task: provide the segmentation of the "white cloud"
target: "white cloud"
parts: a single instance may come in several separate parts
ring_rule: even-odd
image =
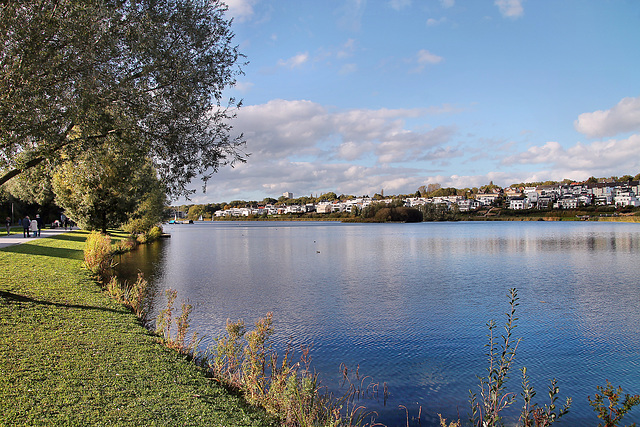
[[[376,146],[376,154],[380,163],[400,163],[409,162],[416,159],[431,160],[437,159],[431,149],[439,145],[449,142],[455,132],[455,128],[442,126],[427,132],[419,133],[403,130],[386,136],[386,139]],[[443,159],[443,156],[438,157]]]
[[[514,18],[512,19],[518,18],[524,15],[524,9],[522,5],[523,0],[495,0],[494,4],[498,7],[500,12],[503,17]]]
[[[287,67],[292,69],[301,66],[309,60],[309,56],[308,52],[304,52],[296,55],[286,60],[279,60],[278,63],[279,66]]]
[[[336,111],[316,103],[304,100],[273,100],[265,104],[242,107],[233,123],[235,131],[243,133],[247,142],[246,151],[252,154],[246,164],[240,164],[233,168],[222,168],[211,180],[207,194],[199,200],[261,199],[291,190],[295,195],[329,191],[354,195],[373,194],[384,188],[387,193],[413,192],[423,183],[428,164],[441,162],[460,155],[457,150],[448,148],[457,129],[451,126],[441,126],[419,132],[406,128],[406,121],[452,110],[450,106],[415,109],[389,109],[369,110],[359,109]],[[407,168],[409,162],[422,162],[421,168]]]
[[[346,64],[342,66],[339,73],[343,75],[351,74],[355,73],[358,69],[357,65],[352,63],[348,64]]]
[[[640,160],[637,153],[640,152],[640,133],[621,140],[596,141],[590,144],[577,143],[566,149],[557,142],[548,142],[541,146],[530,147],[526,152],[502,159],[502,165],[521,164],[542,164],[549,165],[555,172],[572,173],[571,178],[584,179],[590,176],[606,176],[619,174],[621,170],[625,173],[634,173],[640,166]]]
[[[225,0],[224,2],[228,7],[228,12],[235,20],[239,22],[243,22],[251,19],[254,15],[254,7],[258,2],[260,0]]]
[[[514,155],[512,150],[499,149],[481,159],[474,159],[474,143],[465,144],[464,139],[473,137],[459,134],[456,125],[428,126],[428,117],[443,113],[454,113],[460,110],[448,105],[416,109],[338,110],[306,100],[273,100],[265,104],[246,106],[240,109],[233,123],[235,131],[244,133],[247,142],[246,151],[251,153],[247,163],[231,168],[223,168],[212,177],[206,195],[193,197],[194,202],[245,200],[260,200],[290,191],[298,196],[333,191],[339,194],[372,195],[384,189],[385,194],[406,194],[415,192],[420,185],[437,182],[446,187],[478,187],[491,181],[504,186],[519,182],[571,179],[581,180],[589,177],[634,174],[640,169],[640,134],[621,139],[566,145],[553,141],[531,147]],[[415,122],[419,123],[420,130],[407,126]],[[455,175],[460,170],[466,171],[466,175]],[[196,182],[192,188],[199,188]]]
[[[366,5],[366,0],[346,0],[343,5],[337,12],[340,16],[338,23],[341,27],[351,31],[360,31],[362,19]]]
[[[368,153],[373,152],[375,146],[372,142],[360,143],[352,141],[348,141],[343,143],[338,147],[337,152],[338,157],[344,160],[348,161],[352,161],[360,159],[364,157]]]
[[[629,97],[623,99],[615,106],[612,109],[604,111],[601,110],[590,113],[582,113],[573,124],[576,130],[590,138],[598,138],[615,136],[621,133],[640,131],[640,97],[634,98]]]
[[[454,126],[441,126],[423,131],[406,129],[405,120],[454,111],[450,105],[420,109],[383,109],[375,110],[355,109],[344,111],[332,111],[321,105],[307,100],[273,100],[265,104],[246,106],[240,109],[234,122],[235,129],[245,135],[247,140],[247,150],[263,159],[288,158],[314,155],[318,155],[323,152],[334,159],[351,161],[369,154],[372,159],[380,163],[396,162],[426,158],[433,148],[449,142],[457,130]]]
[[[339,59],[343,59],[348,58],[352,56],[356,48],[356,41],[353,39],[348,39],[338,50],[335,56]]]
[[[413,58],[408,61],[418,65],[410,71],[413,73],[417,73],[422,72],[427,65],[434,65],[442,62],[444,58],[440,56],[433,54],[427,50],[423,49],[419,50]]]
[[[417,56],[417,60],[419,64],[435,64],[440,63],[443,59],[443,58],[428,51],[423,49],[418,52]]]
[[[401,10],[411,5],[411,0],[390,0],[389,3],[390,7],[396,10]]]
[[[440,3],[443,8],[450,8],[454,6],[455,4],[455,0],[440,0]]]
[[[431,18],[429,18],[426,23],[427,26],[436,26],[446,22],[448,20],[444,17],[443,17],[439,19]]]
[[[261,160],[279,158],[286,158],[293,155],[304,155],[319,154],[315,143],[327,139],[332,131],[331,117],[325,108],[312,102],[303,100],[294,101],[272,100],[266,104],[241,107],[233,123],[236,130],[243,133],[247,141],[247,150],[252,153]]]
[[[249,82],[244,82],[238,81],[234,86],[235,89],[241,92],[248,92],[254,85],[253,83]]]

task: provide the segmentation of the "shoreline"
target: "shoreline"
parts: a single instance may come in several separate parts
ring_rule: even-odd
[[[0,355],[0,425],[88,425],[92,424],[143,425],[151,423],[166,425],[228,425],[261,427],[275,424],[263,410],[250,406],[240,397],[231,393],[207,376],[205,372],[186,357],[160,344],[158,337],[148,331],[130,310],[108,297],[82,266],[84,245],[88,232],[76,230],[47,238],[43,237],[0,249],[0,335]]]
[[[524,222],[537,221],[551,222],[566,221],[597,222],[609,222],[640,223],[640,216],[630,215],[622,215],[620,216],[614,216],[590,217],[586,219],[574,216],[498,216],[486,217],[474,216],[476,217],[467,216],[452,220],[436,221],[438,220],[421,221],[426,223],[429,222],[515,222],[520,221]],[[200,223],[251,222],[281,222],[285,221],[300,222],[335,222],[371,224],[378,223],[401,223],[403,222],[383,221],[378,221],[355,218],[301,218],[297,217],[285,218],[254,218],[238,217],[240,218],[193,221],[194,224]],[[172,224],[164,223],[163,225],[174,225]],[[188,224],[176,224],[179,225],[190,225]]]

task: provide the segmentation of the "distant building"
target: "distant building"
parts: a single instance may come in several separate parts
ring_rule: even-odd
[[[293,193],[289,192],[285,192],[284,191],[283,196],[288,199],[293,199],[294,196]]]

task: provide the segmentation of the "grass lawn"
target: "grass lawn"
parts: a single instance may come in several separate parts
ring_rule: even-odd
[[[0,250],[0,425],[113,425],[264,426],[271,423],[262,410],[251,407],[206,376],[203,371],[175,352],[159,344],[156,338],[141,325],[130,311],[106,296],[82,267],[83,247],[88,232],[74,231]]]

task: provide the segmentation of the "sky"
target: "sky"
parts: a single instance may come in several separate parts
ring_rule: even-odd
[[[295,197],[317,195],[331,191],[340,195],[409,194],[430,183],[459,188],[478,187],[492,182],[502,186],[526,182],[640,174],[640,0],[226,0],[236,43],[248,62],[235,86],[224,94],[244,101],[233,122],[234,132],[242,132],[246,140],[245,151],[250,154],[246,163],[220,169],[208,183],[205,194],[196,180],[190,203],[212,203],[235,200],[261,200],[291,192]]]

